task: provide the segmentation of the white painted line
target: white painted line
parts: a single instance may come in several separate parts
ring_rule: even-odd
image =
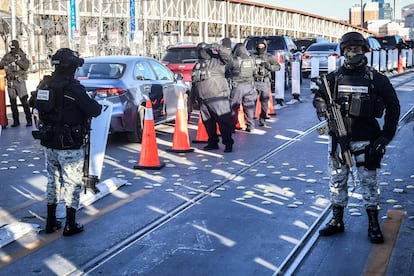
[[[35,224],[26,223],[20,222],[13,222],[13,223],[0,227],[0,248],[1,248],[14,241],[20,238],[26,234],[32,231],[40,232],[40,228],[39,225]]]

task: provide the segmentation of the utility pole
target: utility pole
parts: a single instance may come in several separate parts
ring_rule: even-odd
[[[16,39],[16,5],[14,0],[11,0],[10,2],[11,20],[11,40]]]
[[[393,19],[396,23],[396,1],[394,0],[393,3],[393,14],[394,12],[393,17]]]
[[[361,21],[361,28],[365,27],[364,26],[364,14],[363,9],[364,11],[363,6],[363,0],[360,1],[361,5],[360,3],[361,7],[360,15]]]

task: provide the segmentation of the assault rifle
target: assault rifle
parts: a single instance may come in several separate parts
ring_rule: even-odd
[[[320,92],[324,95],[322,95],[325,100],[328,100],[326,110],[323,114],[319,115],[327,119],[327,126],[322,127],[318,129],[319,134],[323,134],[329,132],[333,137],[335,143],[336,141],[336,146],[339,146],[343,162],[349,169],[351,173],[354,184],[356,184],[356,180],[353,171],[353,161],[349,146],[349,142],[347,136],[347,132],[342,115],[340,110],[340,106],[334,102],[330,88],[327,82],[326,75],[322,75],[320,79],[319,78],[315,79],[315,83],[320,87]]]
[[[89,175],[90,159],[90,139],[91,123],[91,119],[88,119],[87,127],[87,131],[84,137],[84,159],[83,172],[83,176],[82,180],[83,180],[85,187],[84,192],[86,195],[87,189],[90,189],[93,194],[98,193],[100,192],[96,185],[99,181],[98,177],[97,176]]]

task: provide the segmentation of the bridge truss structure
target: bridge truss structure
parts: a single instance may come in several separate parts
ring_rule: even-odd
[[[342,34],[349,31],[357,31],[367,35],[373,35],[367,30],[342,22],[312,14],[244,1],[228,0],[223,1],[211,0],[54,0],[11,0],[16,2],[17,11],[16,15],[25,27],[13,37],[9,36],[8,39],[17,38],[23,42],[23,46],[34,60],[46,59],[58,49],[62,47],[69,47],[78,51],[84,56],[120,54],[135,54],[161,57],[168,45],[180,42],[210,42],[217,41],[226,36],[231,38],[233,42],[239,42],[249,35],[288,35],[292,37],[324,37],[331,41],[338,41]]]

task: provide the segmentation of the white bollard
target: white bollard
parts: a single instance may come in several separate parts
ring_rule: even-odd
[[[300,63],[297,61],[295,61],[291,63],[292,75],[292,94],[296,95],[300,95]]]
[[[380,59],[380,52],[376,50],[377,51],[373,51],[373,54],[372,67],[378,71],[379,71],[380,65],[379,63]]]
[[[368,66],[372,66],[372,57],[371,52],[367,52],[366,51],[365,56],[367,59],[367,64]]]
[[[311,70],[310,77],[311,79],[319,76],[319,59],[315,58],[311,58]],[[318,89],[318,86],[314,83],[316,82],[310,81],[310,89]]]
[[[329,73],[336,70],[336,62],[337,58],[334,56],[329,56],[328,59],[328,73]]]
[[[275,100],[280,99],[284,101],[284,97],[285,79],[285,64],[283,63],[281,64],[280,65],[280,70],[276,71],[275,74],[275,92],[274,96]]]
[[[385,50],[381,49],[380,52],[380,71],[383,72],[387,71],[387,52]]]
[[[414,49],[408,49],[407,52],[407,67],[412,67],[413,63],[413,52],[412,50]]]

